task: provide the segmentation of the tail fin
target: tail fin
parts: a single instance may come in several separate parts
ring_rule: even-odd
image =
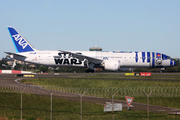
[[[8,27],[9,32],[15,47],[17,53],[24,52],[26,52],[35,51],[35,50],[28,42],[14,27]]]

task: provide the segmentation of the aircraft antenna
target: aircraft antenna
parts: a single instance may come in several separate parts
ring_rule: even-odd
[[[97,48],[99,46],[99,38],[97,42],[98,42],[97,44]]]

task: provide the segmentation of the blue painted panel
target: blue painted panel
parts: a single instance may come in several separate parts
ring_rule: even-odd
[[[145,52],[142,52],[142,61],[145,62]]]
[[[147,62],[150,62],[150,52],[147,52]]]
[[[135,60],[137,63],[138,61],[138,52],[134,52],[136,53]]]
[[[170,62],[170,66],[173,66],[173,60],[171,58]]]
[[[152,52],[152,67],[155,67],[155,54],[156,53]]]
[[[170,57],[164,54],[162,54],[162,58],[163,60],[167,60],[169,57],[170,59]]]

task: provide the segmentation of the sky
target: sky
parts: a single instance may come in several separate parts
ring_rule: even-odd
[[[28,0],[30,1],[22,0],[0,0],[0,7],[0,59],[6,56],[5,52],[16,52],[12,41],[8,31],[7,26],[14,26],[36,50],[52,50],[81,51],[89,51],[89,47],[102,47],[103,51],[114,51],[118,50],[123,51],[135,51],[158,52],[166,54],[172,57],[180,57],[179,47],[180,45],[180,0],[104,0]]]

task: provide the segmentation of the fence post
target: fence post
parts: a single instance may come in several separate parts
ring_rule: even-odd
[[[147,114],[148,120],[149,120],[149,96],[151,95],[152,91],[148,94],[144,91],[143,91],[147,96]]]
[[[51,94],[51,120],[52,120],[52,92]]]
[[[117,93],[119,90],[113,95],[112,94],[108,92],[112,97],[112,120],[114,120],[114,97]]]
[[[22,91],[21,93],[21,120],[22,118]]]
[[[80,97],[80,119],[82,120],[82,96],[85,94],[86,90],[82,95],[77,92],[76,92]]]
[[[18,89],[21,93],[21,118],[20,119],[22,120],[22,93],[25,89],[24,87],[21,91],[18,87]]]
[[[55,91],[52,91],[52,92],[49,90],[45,89],[51,96],[50,111],[51,112],[50,115],[50,120],[52,120],[52,96]]]

